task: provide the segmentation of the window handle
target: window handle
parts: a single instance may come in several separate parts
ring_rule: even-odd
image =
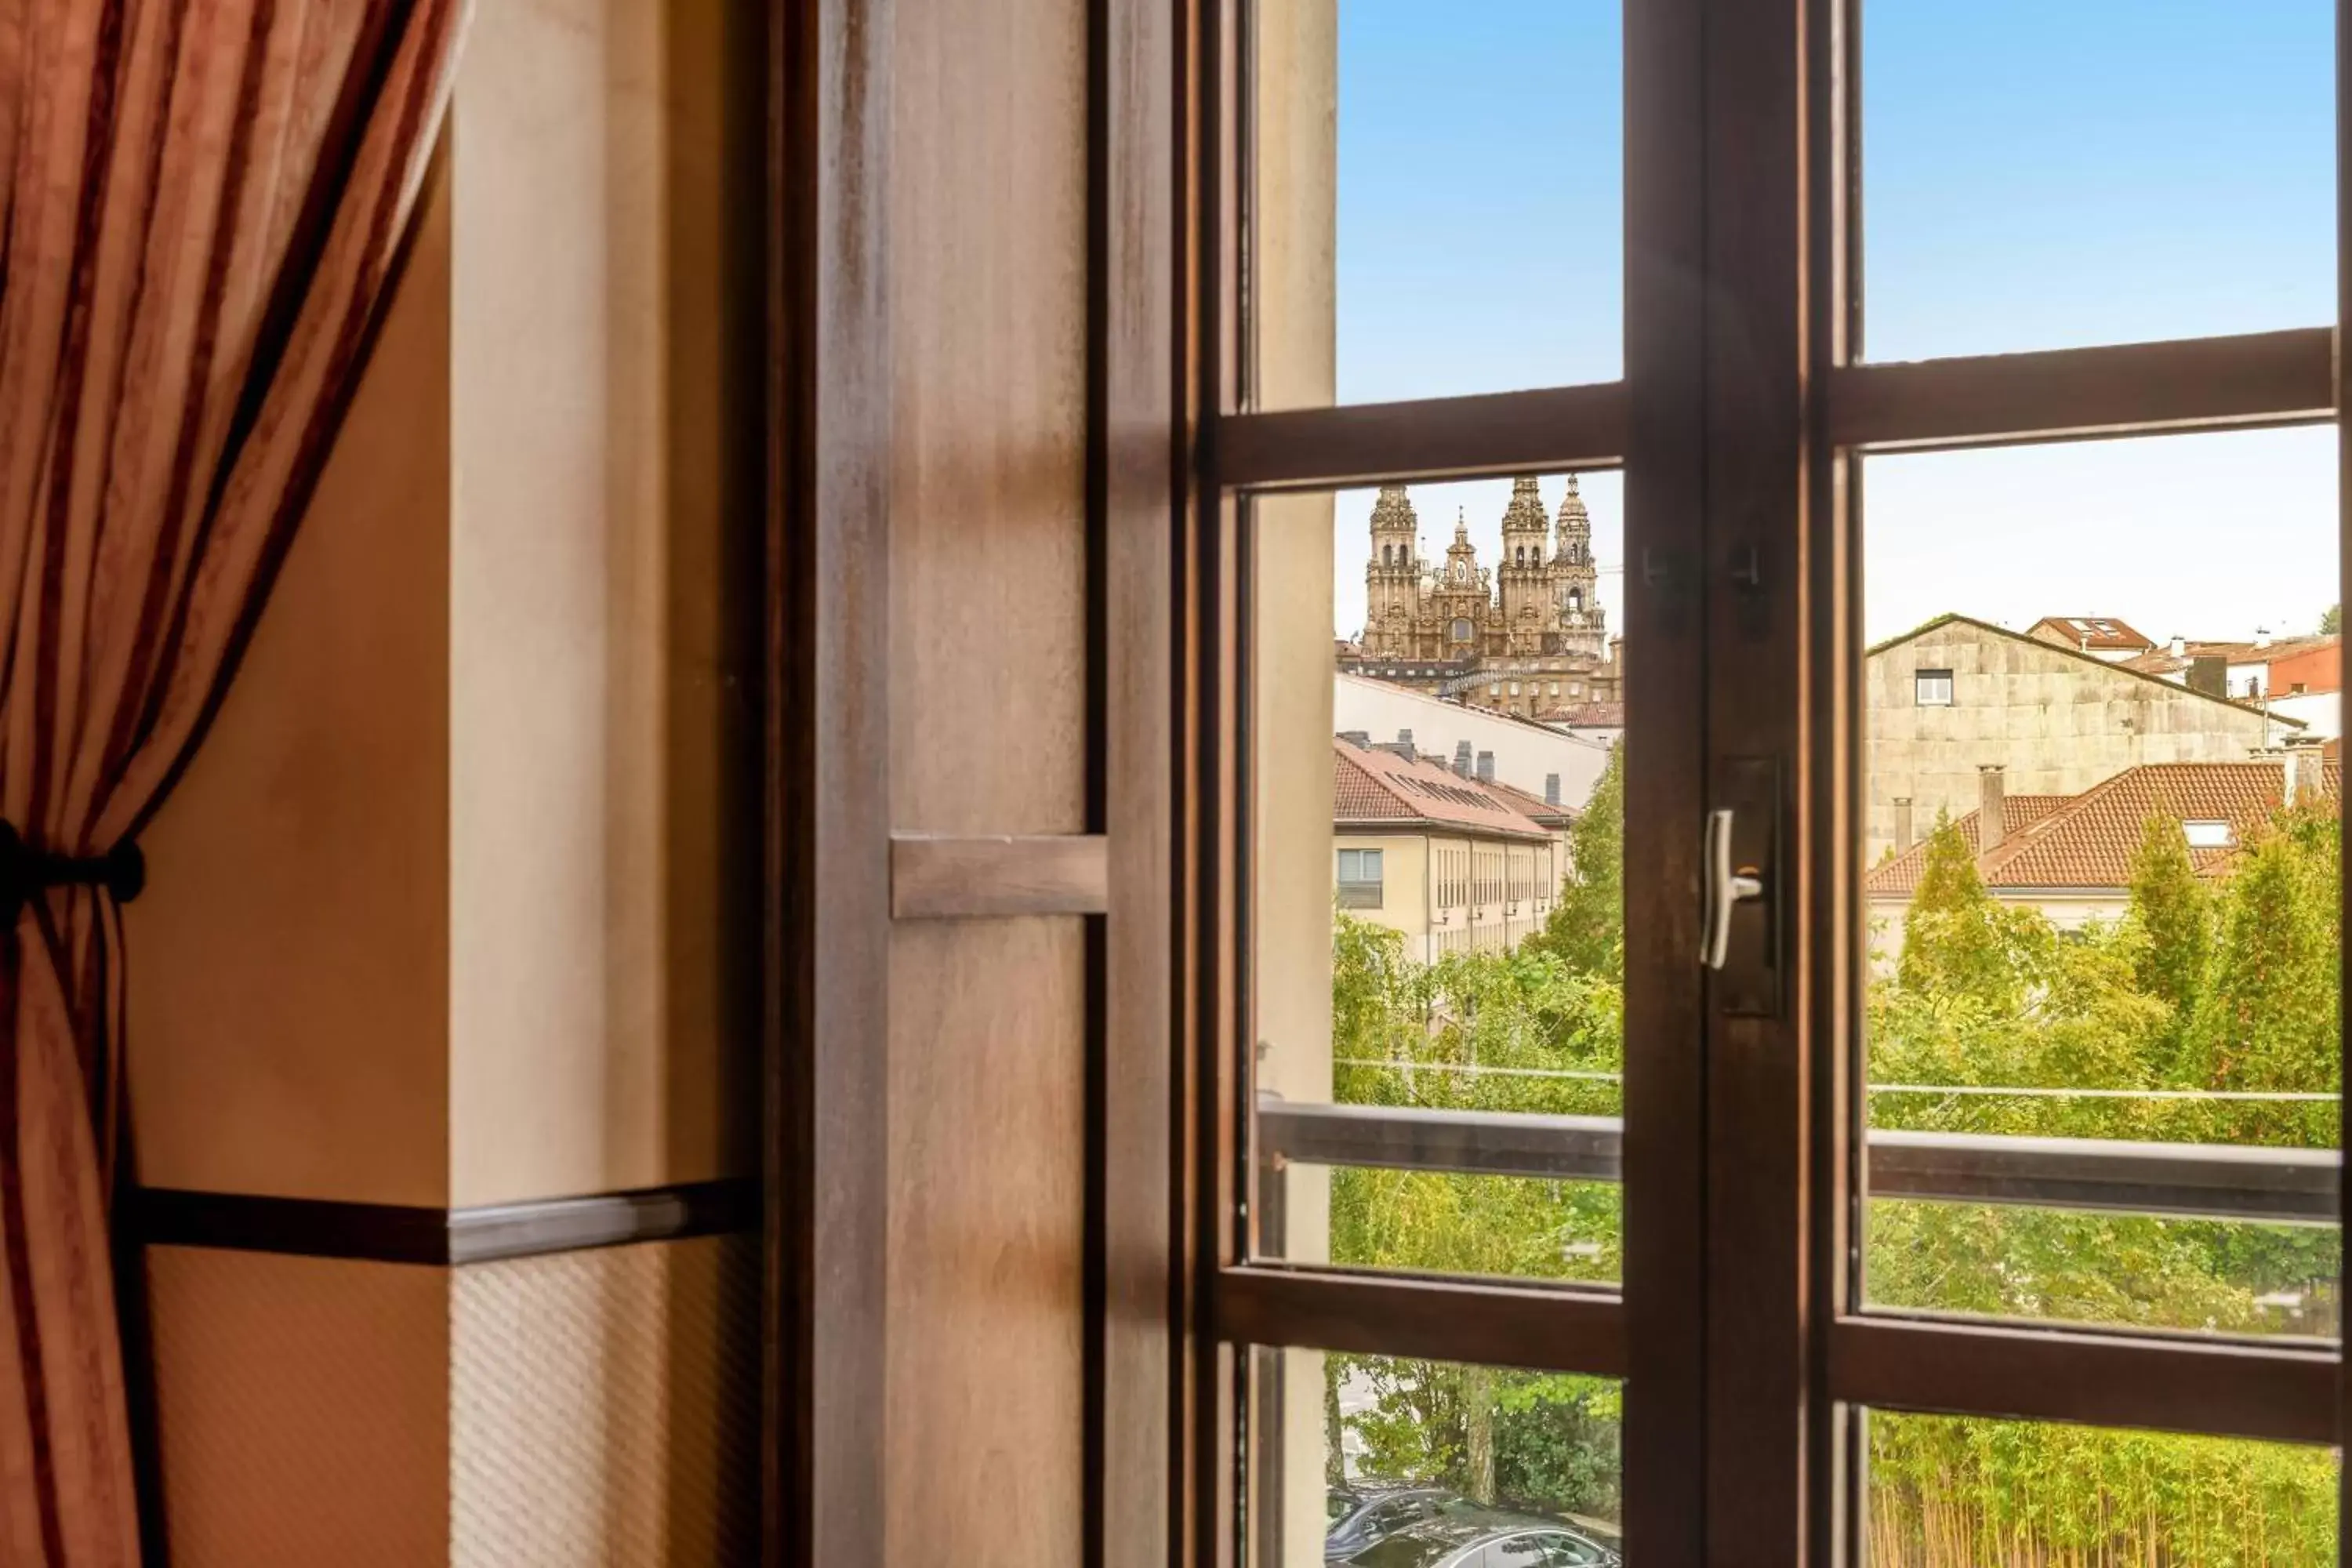
[[[1758,868],[1751,866],[1733,867],[1732,844],[1735,813],[1731,808],[1717,808],[1707,813],[1705,845],[1705,884],[1706,899],[1702,963],[1708,970],[1723,970],[1728,955],[1732,912],[1737,903],[1762,899],[1764,888]]]

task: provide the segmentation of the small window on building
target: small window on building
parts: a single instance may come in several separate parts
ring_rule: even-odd
[[[1500,696],[1500,687],[1498,683],[1489,685],[1488,693],[1490,697]]]
[[[1549,684],[1549,695],[1555,698],[1560,695],[1560,686],[1559,682],[1555,681]]]
[[[1338,901],[1340,908],[1377,910],[1382,908],[1383,851],[1379,849],[1343,849],[1338,850]]]
[[[2200,848],[2216,848],[2228,847],[2234,842],[2231,828],[2228,822],[2218,820],[2191,820],[2183,823],[2183,831],[2189,847]]]
[[[1953,673],[1950,669],[1922,669],[1915,671],[1915,703],[1918,706],[1951,706],[1954,702],[1954,689]]]
[[[1509,694],[1514,697],[1521,695],[1521,686],[1519,682],[1514,681],[1509,683]]]
[[[1467,617],[1458,617],[1450,622],[1449,636],[1451,640],[1457,643],[1466,643],[1471,640],[1473,633],[1472,623]]]

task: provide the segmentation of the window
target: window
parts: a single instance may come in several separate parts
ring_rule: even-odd
[[[1339,849],[1338,853],[1338,902],[1341,909],[1377,910],[1382,908],[1383,851],[1379,849]]]
[[[1616,1493],[1606,1514],[1547,1494],[1528,1506],[1618,1526],[1637,1562],[2294,1561],[2333,1549],[2340,1357],[2338,933],[2333,807],[2275,801],[2283,723],[2227,647],[2191,679],[2165,651],[2080,647],[2143,626],[2242,640],[2337,577],[2333,398],[2333,128],[2310,90],[2333,26],[2311,0],[2239,35],[2221,0],[2187,0],[2145,31],[2056,21],[2021,0],[1947,8],[1869,0],[1452,8],[1256,0],[1204,68],[1202,258],[1202,481],[1184,695],[1202,705],[1185,988],[1203,1117],[1186,1163],[1219,1362],[1194,1361],[1205,1464],[1232,1477],[1260,1568],[1318,1559],[1327,1487],[1438,1485],[1483,1503],[1502,1496],[1484,1457],[1556,1386]],[[1400,890],[1432,878],[1451,921],[1377,928],[1321,899],[1327,805],[1301,786],[1330,737],[1280,729],[1326,700],[1324,602],[1351,621],[1371,509],[1402,489],[1457,539],[1417,618],[1455,702],[1520,697],[1518,623],[1501,628],[1510,509],[1572,519],[1591,519],[1592,574],[1541,595],[1556,619],[1528,672],[1640,733],[1580,780],[1565,875],[1533,874],[1495,824],[1464,821],[1431,864],[1400,861]],[[1577,60],[1622,86],[1602,133],[1623,135],[1616,293],[1545,297],[1555,313],[1606,297],[1622,365],[1546,344],[1559,375],[1528,381],[1533,338],[1451,363],[1383,341],[1408,279],[1449,315],[1481,309],[1453,250],[1351,270],[1367,248],[1474,235],[1588,150],[1471,117],[1435,127],[1404,85],[1488,49],[1486,92],[1503,99],[1530,38],[1608,16]],[[2168,81],[2255,36],[2281,77],[2222,59],[2235,106],[2194,103],[2219,205],[2270,199],[2311,245],[2277,268],[2234,233],[2207,258],[2179,242],[2165,137],[2132,134],[2130,82]],[[1400,225],[1366,183],[1437,203],[1436,143],[1526,171],[1443,227]],[[1463,1565],[1571,1551],[1532,1524],[1454,1546]],[[2220,271],[2138,330],[2136,286],[2209,259]],[[1552,893],[1542,965],[1514,963],[1531,873]],[[2142,952],[2158,897],[2193,955],[2170,968]],[[2262,536],[2214,556],[2213,496]],[[1512,970],[1566,982],[1558,996],[1511,992]],[[2222,1518],[2258,1523],[2210,1552],[2200,1531]],[[2095,221],[2128,231],[2063,255]],[[2115,190],[2103,163],[2154,163]],[[1965,179],[1972,160],[2032,180]],[[1501,1386],[1502,1361],[1547,1382]]]

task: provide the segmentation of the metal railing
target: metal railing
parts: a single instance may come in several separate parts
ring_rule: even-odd
[[[2336,1219],[2340,1154],[2328,1150],[1872,1130],[1865,1139],[1866,1193],[1871,1196],[2136,1213],[2168,1216],[2297,1223],[2330,1222]],[[1619,1118],[1297,1102],[1260,1096],[1255,1144],[1260,1158],[1311,1164],[1614,1183],[1622,1176],[1622,1121]]]

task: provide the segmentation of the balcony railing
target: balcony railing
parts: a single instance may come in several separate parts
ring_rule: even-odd
[[[2336,1219],[2340,1155],[2333,1150],[2173,1143],[1872,1130],[1864,1141],[1869,1196],[2276,1222],[2328,1222]],[[1264,1095],[1259,1100],[1256,1139],[1259,1158],[1311,1164],[1598,1182],[1621,1180],[1622,1122],[1619,1118],[1293,1102]]]

